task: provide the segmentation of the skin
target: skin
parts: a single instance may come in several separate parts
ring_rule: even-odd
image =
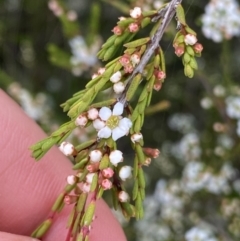
[[[52,148],[37,164],[32,157],[28,147],[46,136],[36,123],[26,116],[17,104],[0,89],[0,114],[1,118],[0,125],[0,181],[1,185],[0,190],[0,241],[31,241],[36,239],[29,238],[32,231],[43,221],[47,218],[50,213],[50,209],[56,198],[66,184],[66,177],[73,172],[71,169],[71,164],[67,158],[56,148]],[[100,200],[97,202],[96,217],[93,223],[93,228],[90,235],[90,241],[127,241],[119,224],[104,201]],[[71,205],[65,207],[63,211],[54,218],[54,222],[52,227],[48,233],[43,239],[45,241],[64,241],[67,234],[66,224],[68,215],[72,207]]]

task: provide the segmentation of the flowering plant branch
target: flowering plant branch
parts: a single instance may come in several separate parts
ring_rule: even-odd
[[[120,207],[124,216],[128,219],[135,216],[138,220],[143,217],[143,209],[142,205],[145,195],[145,182],[143,166],[148,166],[152,158],[156,158],[159,154],[158,150],[144,146],[141,130],[144,120],[145,108],[150,105],[153,90],[159,91],[166,76],[164,55],[159,43],[167,27],[175,15],[178,29],[173,44],[177,56],[182,56],[185,75],[192,78],[197,67],[196,56],[200,56],[202,49],[201,44],[197,43],[196,33],[186,24],[184,11],[181,5],[182,0],[172,0],[168,4],[164,4],[160,9],[144,12],[138,6],[131,10],[129,18],[121,18],[113,30],[114,35],[109,38],[98,53],[98,57],[104,61],[112,60],[97,72],[87,84],[85,89],[78,92],[61,106],[66,111],[71,120],[63,125],[49,137],[37,143],[31,147],[33,157],[38,161],[53,145],[58,144],[60,150],[67,156],[73,156],[75,164],[72,168],[78,172],[67,177],[67,185],[57,199],[52,208],[52,215],[33,232],[32,236],[39,238],[43,236],[51,226],[54,215],[62,210],[64,204],[74,204],[68,223],[69,234],[66,240],[89,240],[89,235],[96,207],[96,200],[101,197],[106,190],[111,190],[114,208]],[[75,146],[65,140],[75,128],[84,128],[90,125],[94,126],[98,137]],[[117,147],[117,139],[129,135],[135,155],[133,167],[123,164],[123,154]],[[129,42],[139,30],[152,23],[154,24],[150,36]],[[98,102],[94,102],[100,92],[111,87],[117,95],[113,98]],[[136,94],[139,84],[145,80],[145,85],[134,108],[129,104]],[[124,186],[124,181],[133,177],[134,183],[131,199]],[[113,59],[123,45],[126,48],[123,55]]]

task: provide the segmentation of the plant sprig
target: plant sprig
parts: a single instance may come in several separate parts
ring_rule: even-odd
[[[65,204],[74,204],[73,209],[68,222],[69,234],[66,241],[72,240],[85,241],[89,239],[89,235],[94,218],[97,199],[101,198],[105,191],[111,190],[114,208],[120,208],[124,216],[128,219],[132,217],[139,219],[143,217],[143,208],[142,203],[145,197],[145,180],[143,168],[151,163],[151,158],[155,158],[160,154],[157,149],[145,147],[141,130],[144,123],[145,109],[150,105],[153,90],[159,91],[166,77],[166,70],[163,50],[159,44],[165,31],[172,19],[176,15],[179,30],[174,40],[175,53],[179,56],[183,55],[184,72],[186,76],[193,77],[193,69],[198,68],[194,57],[200,55],[201,51],[194,31],[190,29],[186,23],[184,11],[181,5],[182,0],[173,0],[164,5],[158,10],[143,12],[137,7],[130,11],[130,17],[120,19],[113,30],[113,35],[105,42],[97,56],[104,61],[110,61],[93,76],[84,89],[78,92],[71,98],[61,105],[70,117],[70,121],[64,124],[50,136],[30,147],[33,157],[38,161],[53,145],[58,144],[61,151],[67,156],[72,156],[75,162],[73,168],[77,173],[67,177],[67,185],[52,207],[53,214],[34,231],[31,236],[41,238],[51,226],[53,216],[62,209]],[[75,128],[84,128],[92,124],[97,132],[97,138],[75,146],[65,140]],[[118,148],[116,141],[121,137],[130,135],[132,147],[135,154],[133,168],[124,164],[124,155]],[[116,95],[112,98],[101,101],[95,102],[100,92],[108,88],[113,88]],[[153,23],[153,28],[149,36],[131,41],[140,30]],[[126,191],[123,183],[134,176],[134,185],[131,198]],[[137,96],[140,84],[146,80],[134,108],[130,102]],[[123,54],[114,59],[115,55],[119,52],[122,47],[126,47]],[[89,203],[86,198],[90,197]]]

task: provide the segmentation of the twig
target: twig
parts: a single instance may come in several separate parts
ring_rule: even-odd
[[[163,9],[166,11],[161,11],[159,13],[163,19],[162,23],[152,38],[151,41],[142,57],[140,62],[134,70],[130,77],[126,80],[126,85],[125,90],[119,99],[119,102],[125,104],[126,100],[126,94],[129,87],[133,79],[138,73],[142,74],[144,70],[145,67],[157,48],[159,47],[159,43],[167,27],[174,16],[176,11],[176,6],[182,2],[182,0],[173,0]],[[162,17],[163,13],[164,12],[165,13],[163,17]]]

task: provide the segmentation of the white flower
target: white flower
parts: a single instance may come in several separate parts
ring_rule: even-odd
[[[67,178],[67,183],[70,185],[74,185],[75,184],[77,180],[76,176],[72,175],[69,175]]]
[[[226,92],[226,89],[221,85],[216,85],[213,90],[214,95],[218,97],[222,97],[225,96]]]
[[[126,179],[131,178],[132,176],[132,167],[130,166],[125,166],[121,167],[121,168],[119,172],[119,176],[121,180],[126,181]]]
[[[100,161],[102,158],[102,152],[98,150],[95,150],[91,151],[89,155],[90,159],[90,161],[94,163],[99,162],[100,162]]]
[[[231,97],[233,96],[226,98],[226,111],[228,116],[232,118],[239,119],[240,119],[240,97]]]
[[[118,195],[118,198],[120,202],[127,202],[129,200],[129,196],[127,192],[123,191],[120,191]]]
[[[76,126],[84,127],[87,123],[88,122],[88,118],[84,115],[80,115],[76,118],[75,123]]]
[[[74,146],[70,143],[68,142],[64,142],[66,141],[62,142],[60,146],[59,145],[59,149],[64,155],[69,156],[73,154],[75,150]]]
[[[203,109],[210,109],[213,105],[213,104],[212,100],[208,97],[203,97],[205,98],[201,99],[200,104]]]
[[[113,164],[111,165],[117,166],[119,162],[122,162],[123,160],[123,154],[122,152],[118,150],[115,150],[111,152],[109,156],[110,162]]]
[[[141,8],[139,7],[135,7],[134,9],[130,10],[130,16],[135,19],[139,18],[141,16],[142,12]]]
[[[90,108],[92,109],[88,110],[87,115],[88,113],[88,117],[90,120],[94,120],[97,119],[98,115],[98,110],[95,108]]]
[[[116,103],[112,111],[107,107],[102,107],[99,112],[99,116],[101,120],[105,122],[105,126],[101,128],[95,128],[100,131],[98,131],[98,137],[101,138],[108,138],[111,136],[114,141],[115,141],[121,137],[128,134],[132,124],[131,120],[127,118],[122,118],[121,115],[123,112],[124,107],[122,103],[118,102],[119,103]],[[95,124],[94,127],[96,126]]]
[[[187,232],[185,235],[185,239],[188,241],[193,241],[195,240],[202,241],[206,240],[209,236],[208,232],[204,231],[206,230],[199,229],[198,227],[194,227],[188,231]]]
[[[131,140],[133,143],[141,141],[143,138],[142,134],[140,133],[136,133],[131,136]]]
[[[191,34],[187,34],[184,39],[185,44],[188,45],[195,45],[193,44],[197,43],[197,39],[195,35]]]
[[[240,36],[240,13],[239,6],[236,0],[215,0],[208,3],[205,8],[205,13],[202,18],[202,31],[206,37],[211,39],[215,42],[220,42],[224,39],[228,40],[235,36]]]
[[[113,74],[110,78],[110,80],[112,83],[116,83],[120,81],[122,76],[121,72],[119,71],[117,71],[117,72]]]
[[[113,89],[116,94],[120,94],[125,90],[125,86],[123,82],[118,82],[113,85]]]

